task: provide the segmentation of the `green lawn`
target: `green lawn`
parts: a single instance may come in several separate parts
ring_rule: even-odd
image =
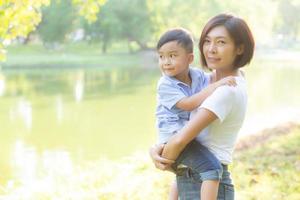
[[[262,200],[266,199],[279,200],[299,200],[300,198],[300,129],[295,129],[291,133],[275,137],[268,140],[262,144],[244,151],[240,151],[235,154],[235,161],[232,170],[233,178],[235,182],[238,200]]]
[[[116,161],[102,160],[87,163],[83,166],[75,166],[72,171],[63,171],[62,168],[54,168],[49,171],[39,171],[40,176],[32,182],[23,183],[19,180],[12,180],[7,188],[2,187],[0,198],[9,199],[16,199],[20,198],[26,194],[31,199],[97,199],[106,200],[121,199],[140,200],[167,199],[169,186],[170,182],[173,180],[173,176],[169,173],[159,171],[154,168],[148,156],[147,152],[141,152],[133,156]],[[236,199],[241,200],[263,200],[267,199],[278,200],[296,200],[300,199],[300,129],[298,128],[287,134],[274,137],[262,144],[249,149],[240,151],[235,154],[234,164],[231,169],[236,189]]]
[[[121,47],[125,45],[122,45],[111,50],[105,54],[101,52],[101,46],[96,44],[90,45],[83,43],[74,44],[76,43],[66,45],[57,50],[50,50],[46,49],[41,45],[13,45],[8,47],[7,52],[7,60],[1,65],[4,67],[26,68],[27,67],[33,68],[38,67],[106,67],[135,67],[139,65],[143,65],[148,64],[143,62],[144,54],[143,52],[128,53],[126,49]],[[156,62],[150,63],[152,64]]]

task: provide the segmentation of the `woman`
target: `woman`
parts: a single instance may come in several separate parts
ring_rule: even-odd
[[[219,186],[218,199],[234,199],[234,190],[227,165],[232,162],[232,155],[238,132],[243,122],[245,115],[247,100],[245,81],[243,76],[240,76],[239,68],[249,64],[253,56],[254,46],[254,41],[250,30],[245,21],[237,17],[227,14],[221,14],[214,17],[208,21],[203,30],[200,38],[199,47],[202,65],[212,70],[212,82],[217,81],[228,76],[235,76],[237,84],[236,87],[223,86],[216,89],[214,93],[204,101],[198,110],[194,113],[189,122],[179,133],[174,135],[168,143],[163,146],[155,146],[151,148],[150,154],[157,168],[164,170],[168,170],[173,162],[187,145],[195,138],[208,148],[219,160],[222,164],[223,168],[223,175]],[[177,183],[180,199],[199,199],[200,194],[199,189],[201,182],[200,176],[188,168],[183,175],[177,175]]]

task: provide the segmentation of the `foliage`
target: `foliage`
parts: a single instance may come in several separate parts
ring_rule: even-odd
[[[117,40],[118,38],[118,34],[120,31],[119,23],[120,23],[116,17],[115,12],[115,3],[117,2],[112,3],[112,1],[108,1],[103,7],[101,12],[97,14],[97,20],[91,23],[89,21],[85,20],[81,20],[81,23],[85,32],[85,39],[90,43],[97,43],[101,42],[102,46],[102,52],[106,53],[108,47],[112,42],[113,40]]]
[[[299,16],[300,8],[300,2],[298,1],[293,0],[291,1],[287,1],[279,0],[278,7],[278,20],[276,24],[275,22],[274,29],[280,34],[282,34],[284,40],[290,40],[290,42],[295,42],[299,33],[300,29],[300,22],[299,24],[300,18],[300,14]]]
[[[78,7],[79,9],[79,13],[80,15],[85,17],[89,22],[93,22],[96,21],[97,17],[97,15],[100,11],[100,7],[104,5],[105,4],[107,0],[72,0],[74,5]]]
[[[20,36],[25,37],[38,25],[41,20],[41,6],[52,3],[50,7],[44,10],[43,24],[41,24],[39,33],[44,42],[64,42],[64,39],[69,32],[83,28],[85,32],[85,40],[92,42],[100,42],[102,45],[102,51],[106,52],[108,48],[121,41],[128,43],[128,47],[132,52],[133,46],[143,49],[153,48],[159,36],[167,29],[180,26],[189,29],[197,39],[204,25],[210,17],[220,13],[233,13],[245,19],[248,23],[254,34],[257,44],[273,47],[284,42],[290,44],[295,42],[299,37],[299,15],[300,3],[296,0],[268,0],[262,1],[242,0],[238,1],[232,0],[188,0],[184,1],[178,0],[73,0],[64,1],[60,0],[47,0],[19,1],[7,0],[5,1],[0,1],[0,18],[1,22],[0,29],[0,57],[4,55],[4,44]],[[65,8],[64,17],[60,17],[62,12],[62,7],[57,5],[71,5]],[[78,18],[74,14],[77,13],[85,19],[78,23]],[[76,10],[73,14],[71,10]]]
[[[41,20],[41,10],[42,6],[47,6],[50,4],[51,0],[24,0],[20,1],[12,0],[0,0],[0,22],[1,20],[0,29],[0,61],[5,59],[5,44],[9,44],[10,42],[18,37],[25,37],[34,30]],[[105,3],[106,0],[72,0],[73,4],[78,8],[80,15],[84,16],[87,20],[92,21],[96,20],[96,15],[99,11],[101,6]],[[53,0],[56,4],[56,2],[61,0]]]
[[[20,36],[26,37],[27,34],[34,30],[41,20],[41,15],[40,11],[41,7],[50,3],[50,0],[36,0],[26,1],[4,0],[0,0],[0,19],[1,23],[0,28],[0,60],[5,59],[5,54],[4,45],[10,41]]]
[[[171,27],[176,27],[180,26],[188,29],[193,33],[195,38],[198,39],[205,23],[213,16],[220,13],[232,13],[245,19],[248,23],[255,37],[256,42],[261,44],[270,43],[271,37],[273,33],[273,24],[278,17],[276,11],[277,7],[277,3],[271,0],[260,1],[244,0],[237,1],[233,0],[222,0],[224,1],[216,0],[209,1],[201,0],[186,0],[184,3],[179,0],[166,0],[162,1],[154,0],[147,1],[151,21],[155,26],[154,35],[156,40],[162,32]]]
[[[128,43],[130,51],[132,41],[137,44],[140,49],[148,49],[148,41],[150,40],[153,33],[152,28],[154,25],[150,20],[150,16],[147,7],[146,0],[109,0],[102,8],[102,12],[99,12],[97,22],[90,24],[85,23],[84,28],[89,38],[97,42],[101,41],[103,46],[102,47],[104,53],[108,46],[113,40],[116,42],[121,40],[129,42]]]
[[[71,0],[67,0],[61,1],[54,0],[50,5],[42,10],[42,21],[39,25],[38,28],[38,32],[43,41],[45,46],[53,45],[53,44],[57,43],[61,43],[64,41],[66,34],[70,32],[71,31],[74,18],[72,4]]]

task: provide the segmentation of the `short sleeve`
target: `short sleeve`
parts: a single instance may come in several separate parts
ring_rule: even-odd
[[[174,84],[173,84],[170,82],[160,82],[160,83],[158,86],[158,97],[157,95],[158,100],[161,104],[169,109],[172,109],[174,105],[175,106],[178,101],[185,97],[186,97],[184,93],[180,89],[179,87]]]
[[[211,111],[212,112],[218,117],[221,122],[223,122],[225,118],[226,118],[232,109],[234,102],[234,92],[232,87],[228,86],[223,86],[219,87],[204,101],[200,107],[200,108],[204,108]]]

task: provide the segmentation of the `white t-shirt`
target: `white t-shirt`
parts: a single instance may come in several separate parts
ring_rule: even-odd
[[[246,83],[244,77],[236,77],[237,87],[227,86],[222,86],[217,88],[202,104],[198,109],[204,108],[209,110],[215,114],[218,118],[205,129],[197,136],[197,140],[198,140],[210,150],[219,160],[223,164],[228,164],[232,162],[232,155],[237,137],[239,131],[241,127],[245,117],[247,102]]]

